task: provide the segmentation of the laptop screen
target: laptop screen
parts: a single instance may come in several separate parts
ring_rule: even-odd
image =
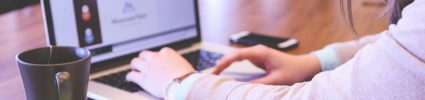
[[[46,28],[48,35],[48,40],[51,45],[68,46],[75,46],[87,48],[91,50],[93,56],[92,61],[94,63],[143,50],[193,38],[198,37],[196,14],[195,0],[43,0],[43,5],[45,18]]]

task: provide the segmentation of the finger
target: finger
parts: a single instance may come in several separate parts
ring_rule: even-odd
[[[256,46],[248,47],[250,48],[240,50],[240,51],[242,58],[244,58],[249,60],[258,67],[263,68],[263,63],[264,63],[266,59],[265,57],[268,57],[269,51],[266,50],[268,50],[266,46],[262,45],[254,45]]]
[[[149,60],[148,61],[153,59],[156,54],[155,52],[149,51],[142,51],[139,55],[139,57],[145,60]]]
[[[168,54],[173,52],[177,52],[171,48],[167,47],[162,48],[159,52],[161,54]]]
[[[264,58],[261,56],[265,54],[258,54],[264,52],[260,50],[266,50],[265,46],[261,45],[256,45],[258,46],[255,46],[247,48],[239,49],[231,53],[225,55],[217,64],[216,68],[213,72],[213,74],[218,74],[222,72],[225,69],[231,64],[236,61],[238,61],[246,59],[250,60],[252,63],[259,67],[265,69],[261,66],[263,66]]]
[[[140,72],[130,71],[131,72],[127,73],[126,77],[126,81],[128,81],[136,83],[142,83],[142,79],[143,81],[142,77],[143,78],[141,73]]]
[[[131,62],[131,68],[139,71],[146,71],[147,66],[148,67],[146,63],[148,63],[144,60],[139,58],[133,58]]]
[[[236,61],[240,60],[242,59],[239,53],[235,52],[234,53],[228,54],[223,57],[223,58],[218,61],[215,67],[215,71],[214,69],[213,74],[219,75],[217,74],[219,74],[225,69],[229,67],[229,65]]]

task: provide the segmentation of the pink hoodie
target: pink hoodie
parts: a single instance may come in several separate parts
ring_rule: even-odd
[[[338,60],[343,63],[333,70],[322,72],[318,74],[309,82],[298,83],[291,86],[254,84],[234,81],[233,79],[225,77],[205,74],[201,75],[194,80],[186,96],[186,99],[198,100],[203,99],[250,99],[255,100],[278,99],[362,99],[377,99],[382,100],[391,99],[402,100],[425,99],[425,5],[425,0],[415,0],[412,4],[408,5],[403,11],[402,16],[397,25],[390,25],[389,30],[385,31],[378,35],[366,37],[355,41],[333,44],[324,49],[331,49],[335,53]]]

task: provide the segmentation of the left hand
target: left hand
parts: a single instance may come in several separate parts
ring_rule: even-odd
[[[213,73],[215,74],[219,74],[231,64],[236,61],[247,59],[248,60],[260,68],[266,71],[267,74],[263,77],[250,81],[254,83],[259,83],[273,85],[290,85],[310,79],[320,72],[320,63],[318,58],[314,55],[309,54],[303,55],[293,55],[289,54],[261,45],[246,48],[238,49],[233,52],[227,54],[221,59],[219,63],[217,63],[216,68]]]
[[[134,58],[131,62],[132,67],[133,71],[129,72],[126,77],[128,81],[131,81],[136,83],[148,92],[157,97],[163,97],[165,94],[167,86],[172,82],[175,78],[183,76],[185,74],[195,71],[193,67],[181,56],[175,51],[169,48],[164,48],[159,51],[160,52],[144,51],[141,52],[138,57]]]

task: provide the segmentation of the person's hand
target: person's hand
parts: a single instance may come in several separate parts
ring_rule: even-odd
[[[250,82],[258,83],[278,85],[289,85],[306,80],[312,78],[316,74],[320,72],[320,63],[317,57],[313,55],[306,55],[296,56],[288,54],[266,47],[262,45],[258,45],[252,47],[235,50],[235,51],[225,55],[222,59],[220,59],[216,66],[216,68],[213,73],[215,74],[219,74],[231,64],[236,61],[238,61],[246,59],[252,62],[252,63],[266,71],[267,75],[263,77],[253,80]]]
[[[148,92],[152,94],[157,97],[163,97],[166,91],[167,86],[171,83],[173,79],[195,71],[193,67],[181,56],[173,50],[169,48],[164,48],[159,51],[160,52],[142,51],[138,57],[133,59],[131,63],[133,71],[129,72],[126,77],[128,81],[131,81],[136,83]]]

